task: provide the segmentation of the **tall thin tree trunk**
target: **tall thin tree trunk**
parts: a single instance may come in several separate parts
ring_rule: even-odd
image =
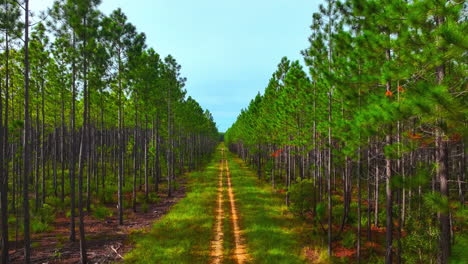
[[[1,248],[1,264],[7,264],[9,261],[9,244],[8,239],[9,235],[8,224],[8,183],[9,173],[8,138],[8,112],[9,90],[9,42],[8,31],[5,31],[5,57],[6,61],[5,66],[5,112],[4,123],[2,123],[3,119],[2,114],[3,110],[1,90],[0,88],[0,156],[0,177],[1,183],[0,183],[1,217],[1,229],[2,233]],[[14,179],[13,181],[13,187],[14,185]]]
[[[86,244],[85,235],[84,223],[83,200],[83,178],[85,157],[87,156],[88,132],[88,104],[89,96],[87,75],[88,73],[88,61],[86,51],[84,53],[84,78],[83,82],[84,86],[83,93],[84,100],[83,123],[81,134],[80,146],[79,151],[79,159],[78,163],[79,168],[78,181],[78,199],[79,221],[80,252],[80,259],[82,264],[86,264],[87,262]],[[86,47],[87,34],[85,30],[84,37],[84,46]],[[87,22],[86,18],[85,16],[84,21],[85,28]]]
[[[123,189],[122,191],[123,183],[123,169],[124,171],[123,154],[124,151],[123,146],[123,137],[122,133],[123,128],[122,125],[123,121],[122,104],[122,91],[123,93],[121,76],[122,72],[122,65],[120,51],[119,52],[119,58],[118,56],[119,62],[119,73],[118,87],[119,85],[118,98],[119,105],[118,108],[118,137],[117,141],[118,149],[118,212],[119,224],[123,226]]]
[[[134,212],[136,212],[136,194],[137,164],[137,156],[138,128],[138,117],[137,112],[138,114],[137,106],[137,102],[135,102],[135,121],[133,151],[133,182],[132,201],[132,207]]]
[[[144,146],[144,156],[145,168],[144,172],[145,184],[145,197],[146,201],[148,199],[149,191],[149,170],[148,165],[149,167],[148,156],[148,118],[146,114],[145,115],[145,119]]]
[[[360,181],[361,175],[361,166],[362,168],[361,161],[361,147],[359,147],[358,152],[358,159],[357,180],[358,196],[357,211],[357,220],[358,224],[357,229],[357,259],[358,263],[360,262],[361,258],[361,209],[361,179]]]
[[[23,145],[23,199],[24,221],[24,262],[30,264],[30,222],[29,203],[28,192],[29,188],[30,168],[31,153],[30,136],[30,131],[31,127],[29,113],[29,67],[30,69],[29,60],[29,0],[25,0],[25,28],[24,33],[24,65],[25,66],[24,73],[24,122]]]
[[[42,191],[41,202],[43,205],[46,201],[45,202],[46,196],[46,179],[45,181],[46,175],[46,171],[45,146],[45,137],[46,139],[45,132],[45,94],[44,96],[45,82],[44,77],[41,77],[41,113],[42,117],[41,124],[41,138],[42,136],[41,145],[41,164],[42,172],[41,179]]]
[[[167,123],[168,128],[167,149],[167,169],[168,197],[172,197],[171,178],[172,169],[171,171],[172,160],[172,145],[171,124],[171,92],[170,94],[171,89],[172,88],[168,87],[167,110],[167,119],[168,125]]]
[[[442,197],[449,199],[448,178],[449,179],[447,142],[443,141],[445,136],[442,128],[438,128],[436,132],[436,150],[438,155],[436,155],[437,159],[436,161],[437,165],[437,176],[440,182],[439,190]],[[438,263],[443,264],[448,263],[451,247],[450,240],[451,233],[449,213],[449,208],[443,208],[447,210],[439,213],[440,229],[441,233],[439,246],[440,248],[440,253],[438,257]],[[436,68],[437,81],[440,86],[443,82],[445,77],[445,65],[443,64]],[[440,26],[444,23],[444,18],[439,15],[436,19],[437,24]],[[439,117],[438,124],[443,125],[444,121]]]
[[[76,143],[75,139],[76,129],[76,68],[75,61],[73,58],[72,63],[72,88],[71,111],[70,146],[70,166],[69,170],[70,186],[70,201],[71,205],[70,210],[70,241],[74,242],[76,240],[75,223],[75,180],[76,158],[76,150],[75,152]],[[75,47],[76,45],[76,39],[75,33],[73,33],[72,40],[72,46]]]
[[[65,197],[65,167],[65,126],[65,113],[64,100],[65,102],[64,95],[64,88],[62,85],[61,92],[61,132],[60,147],[61,175],[61,200],[63,204]]]
[[[8,167],[8,163],[4,161],[9,159],[6,158],[7,148],[5,145],[7,144],[4,139],[4,134],[6,130],[4,129],[3,116],[3,110],[1,82],[0,80],[0,182],[0,188],[1,210],[1,223],[2,227],[1,231],[2,239],[1,241],[2,251],[1,263],[8,263],[8,250],[3,249],[8,247],[8,212],[7,208],[8,204],[7,197],[8,174],[5,173],[5,167]],[[5,118],[6,120],[9,118]]]

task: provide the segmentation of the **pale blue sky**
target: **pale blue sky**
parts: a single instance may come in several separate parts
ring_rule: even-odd
[[[302,59],[299,51],[307,47],[312,13],[317,10],[320,0],[173,0],[103,0],[100,9],[106,14],[120,7],[140,32],[146,32],[148,46],[155,48],[163,57],[171,53],[182,66],[182,75],[188,78],[186,87],[188,94],[195,98],[202,106],[212,112],[220,131],[224,131],[232,125],[241,109],[246,107],[250,101],[259,91],[263,91],[281,58],[286,55],[291,59]],[[50,6],[53,0],[31,0],[31,10],[38,11]]]

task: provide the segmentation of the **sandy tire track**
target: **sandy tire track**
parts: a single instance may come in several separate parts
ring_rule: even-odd
[[[235,202],[235,197],[232,186],[231,180],[231,176],[227,159],[225,158],[224,149],[221,149],[222,154],[222,158],[219,165],[219,174],[218,195],[217,202],[218,206],[216,212],[216,222],[215,226],[214,237],[211,243],[211,250],[212,264],[219,264],[223,262],[223,236],[224,238],[223,229],[223,220],[225,216],[223,208],[223,195],[224,191],[223,180],[224,182],[223,176],[225,176],[227,180],[227,191],[229,199],[231,219],[234,237],[234,242],[235,246],[233,254],[234,254],[233,259],[235,259],[237,264],[242,264],[246,263],[251,259],[247,251],[246,247],[239,224],[239,216]]]
[[[217,202],[218,206],[216,211],[217,215],[216,214],[215,234],[214,238],[211,243],[211,254],[212,259],[211,263],[218,264],[222,263],[223,259],[223,236],[224,238],[223,229],[223,221],[224,217],[223,202],[224,204],[223,197],[223,175],[224,171],[223,160],[221,160],[219,167],[219,174],[218,193]],[[222,154],[224,158],[224,149],[222,149]]]
[[[251,259],[247,252],[246,247],[244,240],[242,236],[242,231],[239,226],[239,217],[237,209],[235,203],[235,198],[231,182],[231,175],[230,173],[227,159],[224,160],[227,180],[228,190],[228,194],[230,202],[231,208],[231,217],[233,226],[233,230],[235,243],[235,247],[234,256],[238,264],[242,264],[247,262]]]

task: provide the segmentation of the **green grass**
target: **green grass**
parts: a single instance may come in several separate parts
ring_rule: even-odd
[[[134,234],[132,238],[135,243],[135,248],[125,256],[125,263],[210,263],[210,243],[214,234],[214,230],[218,180],[220,154],[218,151],[213,160],[203,172],[195,172],[188,175],[189,179],[187,196],[174,206],[168,214],[154,224],[152,230],[148,233],[139,232]],[[257,180],[254,172],[246,167],[243,163],[232,154],[228,154],[232,181],[242,229],[248,252],[252,258],[251,263],[285,264],[306,263],[301,253],[303,245],[299,242],[302,223],[289,212],[284,204],[283,198],[276,194],[270,186]],[[230,214],[230,206],[226,190],[227,182],[224,177],[224,202],[223,206],[225,217],[223,221],[223,229],[224,235],[223,248],[225,253],[224,263],[235,263],[233,256],[234,246],[234,239]]]
[[[188,177],[189,179],[187,196],[171,209],[169,213],[160,220],[156,222],[150,232],[143,234],[142,232],[134,234],[132,238],[135,243],[135,248],[125,256],[125,263],[175,263],[179,264],[188,263],[209,263],[209,258],[210,244],[213,234],[213,227],[215,219],[215,211],[217,192],[218,162],[221,155],[217,152],[212,161],[204,171],[190,173]]]
[[[289,213],[282,198],[275,194],[273,189],[267,184],[257,180],[255,173],[246,167],[243,162],[232,154],[229,154],[229,164],[236,201],[240,217],[240,225],[243,230],[248,252],[253,259],[252,263],[260,263],[270,264],[279,263],[284,264],[305,263],[304,259],[301,255],[302,248],[298,240],[301,236],[298,232],[297,227],[301,226],[301,223]]]

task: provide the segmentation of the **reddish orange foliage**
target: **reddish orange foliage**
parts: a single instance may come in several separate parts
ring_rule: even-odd
[[[421,139],[422,137],[422,135],[418,133],[412,134],[414,133],[409,132],[407,133],[409,138],[414,140]]]
[[[386,231],[384,227],[380,228],[373,225],[372,224],[371,229],[372,231],[380,233],[385,233],[385,231]]]
[[[355,253],[356,255],[356,249],[348,249],[343,247],[339,247],[335,249],[334,248],[334,253],[336,257],[352,257]]]
[[[422,140],[421,145],[420,143],[420,147],[424,147],[423,148],[427,147],[432,144],[435,143],[435,139],[433,138],[430,138]]]
[[[283,150],[281,149],[278,150],[271,154],[272,157],[278,157]]]
[[[398,86],[398,91],[401,92],[405,92],[405,91],[402,86]]]
[[[366,242],[364,246],[367,248],[377,248],[381,246],[382,245],[380,245],[375,242],[367,241],[369,242]]]
[[[460,134],[458,133],[454,133],[453,135],[452,133],[451,140],[457,142],[461,141],[462,138]]]
[[[389,97],[393,96],[393,93],[389,90],[387,90],[385,94],[385,96]]]

